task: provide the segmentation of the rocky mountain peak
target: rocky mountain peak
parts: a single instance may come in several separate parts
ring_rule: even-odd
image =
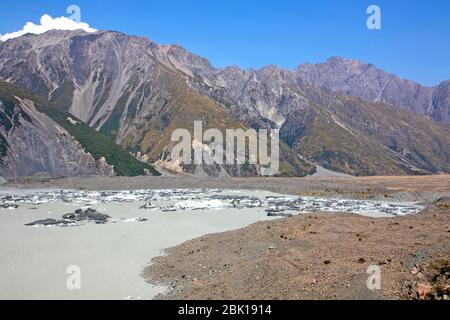
[[[188,67],[198,69],[202,69],[206,71],[214,69],[208,60],[198,55],[192,53],[187,50],[183,47],[179,45],[161,45],[160,47],[162,51],[168,55],[168,56],[172,57],[181,64]]]
[[[314,83],[319,86],[323,86],[346,95],[359,97],[365,100],[375,102],[384,102],[419,113],[432,117],[430,113],[430,109],[434,88],[429,88],[412,81],[403,79],[376,67],[372,64],[366,64],[359,61],[346,59],[339,57],[332,57],[324,63],[314,64],[304,64],[299,66],[296,70],[299,77],[307,82]]]

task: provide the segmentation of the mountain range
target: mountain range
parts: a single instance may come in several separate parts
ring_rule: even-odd
[[[427,87],[413,81],[402,79],[397,76],[380,69],[371,64],[365,64],[361,62],[345,59],[338,57],[332,57],[324,63],[318,64],[305,64],[298,67],[297,71],[302,79],[320,86],[324,86],[347,95],[359,97],[368,101],[386,103],[413,111],[418,113],[423,114],[437,122],[450,124],[450,103],[448,99],[450,92],[450,81],[445,81],[434,87]]]
[[[450,172],[450,81],[431,88],[392,75],[369,64],[335,57],[322,64],[304,64],[293,70],[269,66],[256,70],[243,70],[236,66],[216,69],[206,59],[196,55],[177,45],[159,45],[145,38],[130,36],[117,32],[50,31],[40,35],[29,34],[0,43],[1,114],[0,135],[2,164],[0,174],[7,177],[44,172],[54,175],[114,175],[157,174],[152,163],[165,170],[211,176],[255,176],[259,174],[258,166],[179,165],[169,157],[173,143],[169,140],[174,129],[183,128],[193,131],[194,120],[203,120],[205,128],[279,129],[282,138],[280,176],[305,176],[313,173],[317,165],[336,171],[359,176],[370,175],[423,174]],[[57,131],[67,134],[74,145],[59,140],[45,150],[37,151],[35,142],[25,136],[38,132],[43,141],[58,136]],[[86,143],[80,136],[94,136],[110,146],[99,151],[100,143]],[[48,154],[56,154],[61,158],[54,161],[42,160],[43,166],[30,160]],[[12,117],[21,123],[18,127],[11,125]],[[83,163],[82,169],[72,164]],[[119,154],[124,161],[116,161]],[[136,170],[124,170],[131,166]],[[29,170],[20,170],[25,165]]]

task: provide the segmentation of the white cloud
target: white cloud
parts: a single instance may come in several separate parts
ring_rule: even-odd
[[[41,34],[46,32],[50,30],[77,30],[81,29],[87,32],[93,32],[98,31],[90,27],[89,24],[81,22],[79,23],[73,20],[66,17],[53,18],[47,14],[44,14],[40,20],[40,24],[35,24],[31,22],[27,22],[21,30],[3,35],[0,35],[0,41],[6,41],[10,39],[16,38],[29,33],[34,34]]]

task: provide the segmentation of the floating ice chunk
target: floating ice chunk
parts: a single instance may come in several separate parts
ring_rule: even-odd
[[[149,221],[145,218],[139,217],[136,217],[132,218],[125,219],[122,221],[126,223],[135,222],[142,222]]]
[[[156,209],[156,207],[152,205],[152,203],[148,200],[147,200],[145,205],[141,206],[140,209]]]
[[[227,204],[219,200],[215,199],[210,199],[212,200],[191,200],[181,201],[176,204],[175,208],[182,210],[189,210],[208,209],[222,209],[227,207]]]

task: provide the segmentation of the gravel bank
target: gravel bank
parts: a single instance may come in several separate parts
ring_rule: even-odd
[[[321,214],[305,215],[274,221],[257,223],[245,229],[201,237],[169,250],[167,256],[155,258],[144,274],[148,282],[169,285],[171,290],[159,299],[415,299],[419,288],[436,286],[436,278],[441,280],[441,288],[450,288],[448,273],[450,253],[450,200],[430,207],[420,215],[389,219],[374,219],[352,215],[339,215]],[[369,276],[366,272],[371,265],[381,268],[381,290],[368,291],[366,283]],[[443,266],[438,272],[434,267],[437,263]]]

